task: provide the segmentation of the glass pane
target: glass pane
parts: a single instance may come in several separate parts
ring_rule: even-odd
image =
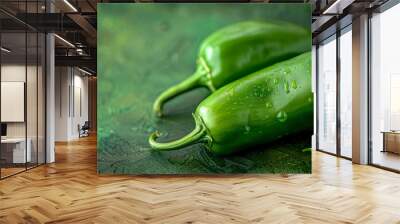
[[[1,145],[2,177],[8,176],[25,170],[26,162],[30,162],[31,156],[30,146],[26,144],[25,94],[26,88],[26,36],[25,32],[6,32],[1,33],[1,43],[3,48],[8,50],[1,50],[1,120],[2,128]]]
[[[380,14],[374,15],[371,21],[372,23],[372,69],[371,86],[372,90],[371,95],[371,116],[372,124],[371,128],[372,140],[372,163],[393,169],[400,170],[400,105],[399,101],[400,91],[400,64],[398,60],[398,52],[400,52],[400,33],[393,27],[398,27],[398,21],[400,21],[400,5],[397,5],[392,8]]]
[[[37,103],[38,93],[37,82],[38,66],[37,68],[38,60],[38,48],[37,50],[38,42],[38,37],[36,32],[28,32],[27,35],[28,40],[27,42],[28,46],[27,65],[27,97],[26,101],[27,105],[27,141],[29,145],[31,153],[30,154],[31,158],[28,164],[28,168],[33,167],[37,165],[38,156],[37,149],[38,151],[37,142],[38,123],[37,116]]]
[[[41,164],[45,163],[45,56],[46,58],[45,49],[45,35],[40,33],[38,37],[39,38],[38,53],[38,61],[39,59],[38,68],[38,80],[37,78],[38,84],[38,163]]]
[[[332,153],[336,153],[336,41],[335,37],[333,37],[325,43],[319,46],[318,51],[318,149],[325,151]]]
[[[340,149],[341,151],[341,155],[347,157],[352,158],[352,37],[351,26],[349,30],[342,34],[340,38],[340,70],[341,68],[340,77],[340,109],[341,133],[340,139],[341,145]]]
[[[316,103],[317,103],[315,99],[317,99],[316,92],[317,94],[316,87],[316,75],[317,77],[316,68],[317,68],[316,61],[317,54],[316,53],[316,47],[314,44],[312,47],[312,88],[314,100],[313,105],[314,112],[313,123],[313,128],[312,145],[312,149],[316,149],[316,145],[317,127],[317,121],[316,117],[317,111]]]

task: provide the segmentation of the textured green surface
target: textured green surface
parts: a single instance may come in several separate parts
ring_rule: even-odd
[[[165,134],[159,141],[166,141],[179,138],[193,129],[194,123],[191,114],[201,100],[210,93],[204,89],[198,89],[183,95],[166,104],[165,109],[166,116],[161,120],[152,115],[152,104],[157,95],[167,88],[179,82],[193,73],[198,49],[202,40],[214,31],[226,25],[245,20],[267,20],[289,21],[310,29],[310,9],[308,5],[278,4],[98,4],[98,131],[98,173],[133,174],[183,174],[206,173],[311,173],[311,153],[304,149],[310,147],[311,134],[292,136],[269,145],[259,146],[242,153],[227,157],[219,157],[211,154],[198,144],[178,151],[158,152],[151,150],[147,142],[149,134],[158,129]]]

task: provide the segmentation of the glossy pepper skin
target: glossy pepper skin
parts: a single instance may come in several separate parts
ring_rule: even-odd
[[[153,110],[158,116],[162,116],[162,110],[164,103],[180,94],[201,86],[206,87],[213,92],[217,89],[231,82],[251,73],[280,61],[288,59],[310,50],[311,37],[309,32],[303,28],[289,23],[272,23],[251,21],[247,21],[228,26],[217,31],[206,38],[200,47],[197,60],[197,67],[195,73],[187,79],[163,92],[156,100],[153,106]]]
[[[193,115],[197,126],[192,132],[180,139],[169,143],[161,143],[155,142],[160,133],[156,132],[149,137],[149,143],[152,148],[160,151],[179,149],[192,144],[203,143],[209,151],[219,155],[228,155],[245,149],[250,146],[272,142],[284,136],[304,131],[312,131],[313,125],[313,97],[311,89],[311,53],[305,53],[294,58],[263,69],[243,78],[233,82],[216,91],[200,103]]]

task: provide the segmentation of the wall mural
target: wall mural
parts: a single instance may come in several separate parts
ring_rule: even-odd
[[[311,10],[309,4],[222,4],[166,4],[145,3],[141,4],[98,4],[98,173],[103,174],[181,174],[240,173],[311,173],[311,136],[313,132],[313,95],[311,89]]]

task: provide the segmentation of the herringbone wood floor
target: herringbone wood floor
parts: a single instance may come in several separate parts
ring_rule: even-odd
[[[180,223],[374,223],[400,223],[400,175],[368,166],[353,165],[348,161],[318,152],[313,152],[313,175],[255,175],[225,176],[159,176],[155,177],[135,176],[98,176],[96,172],[96,139],[92,137],[67,144],[57,144],[57,163],[40,167],[7,179],[0,181],[0,223]]]

